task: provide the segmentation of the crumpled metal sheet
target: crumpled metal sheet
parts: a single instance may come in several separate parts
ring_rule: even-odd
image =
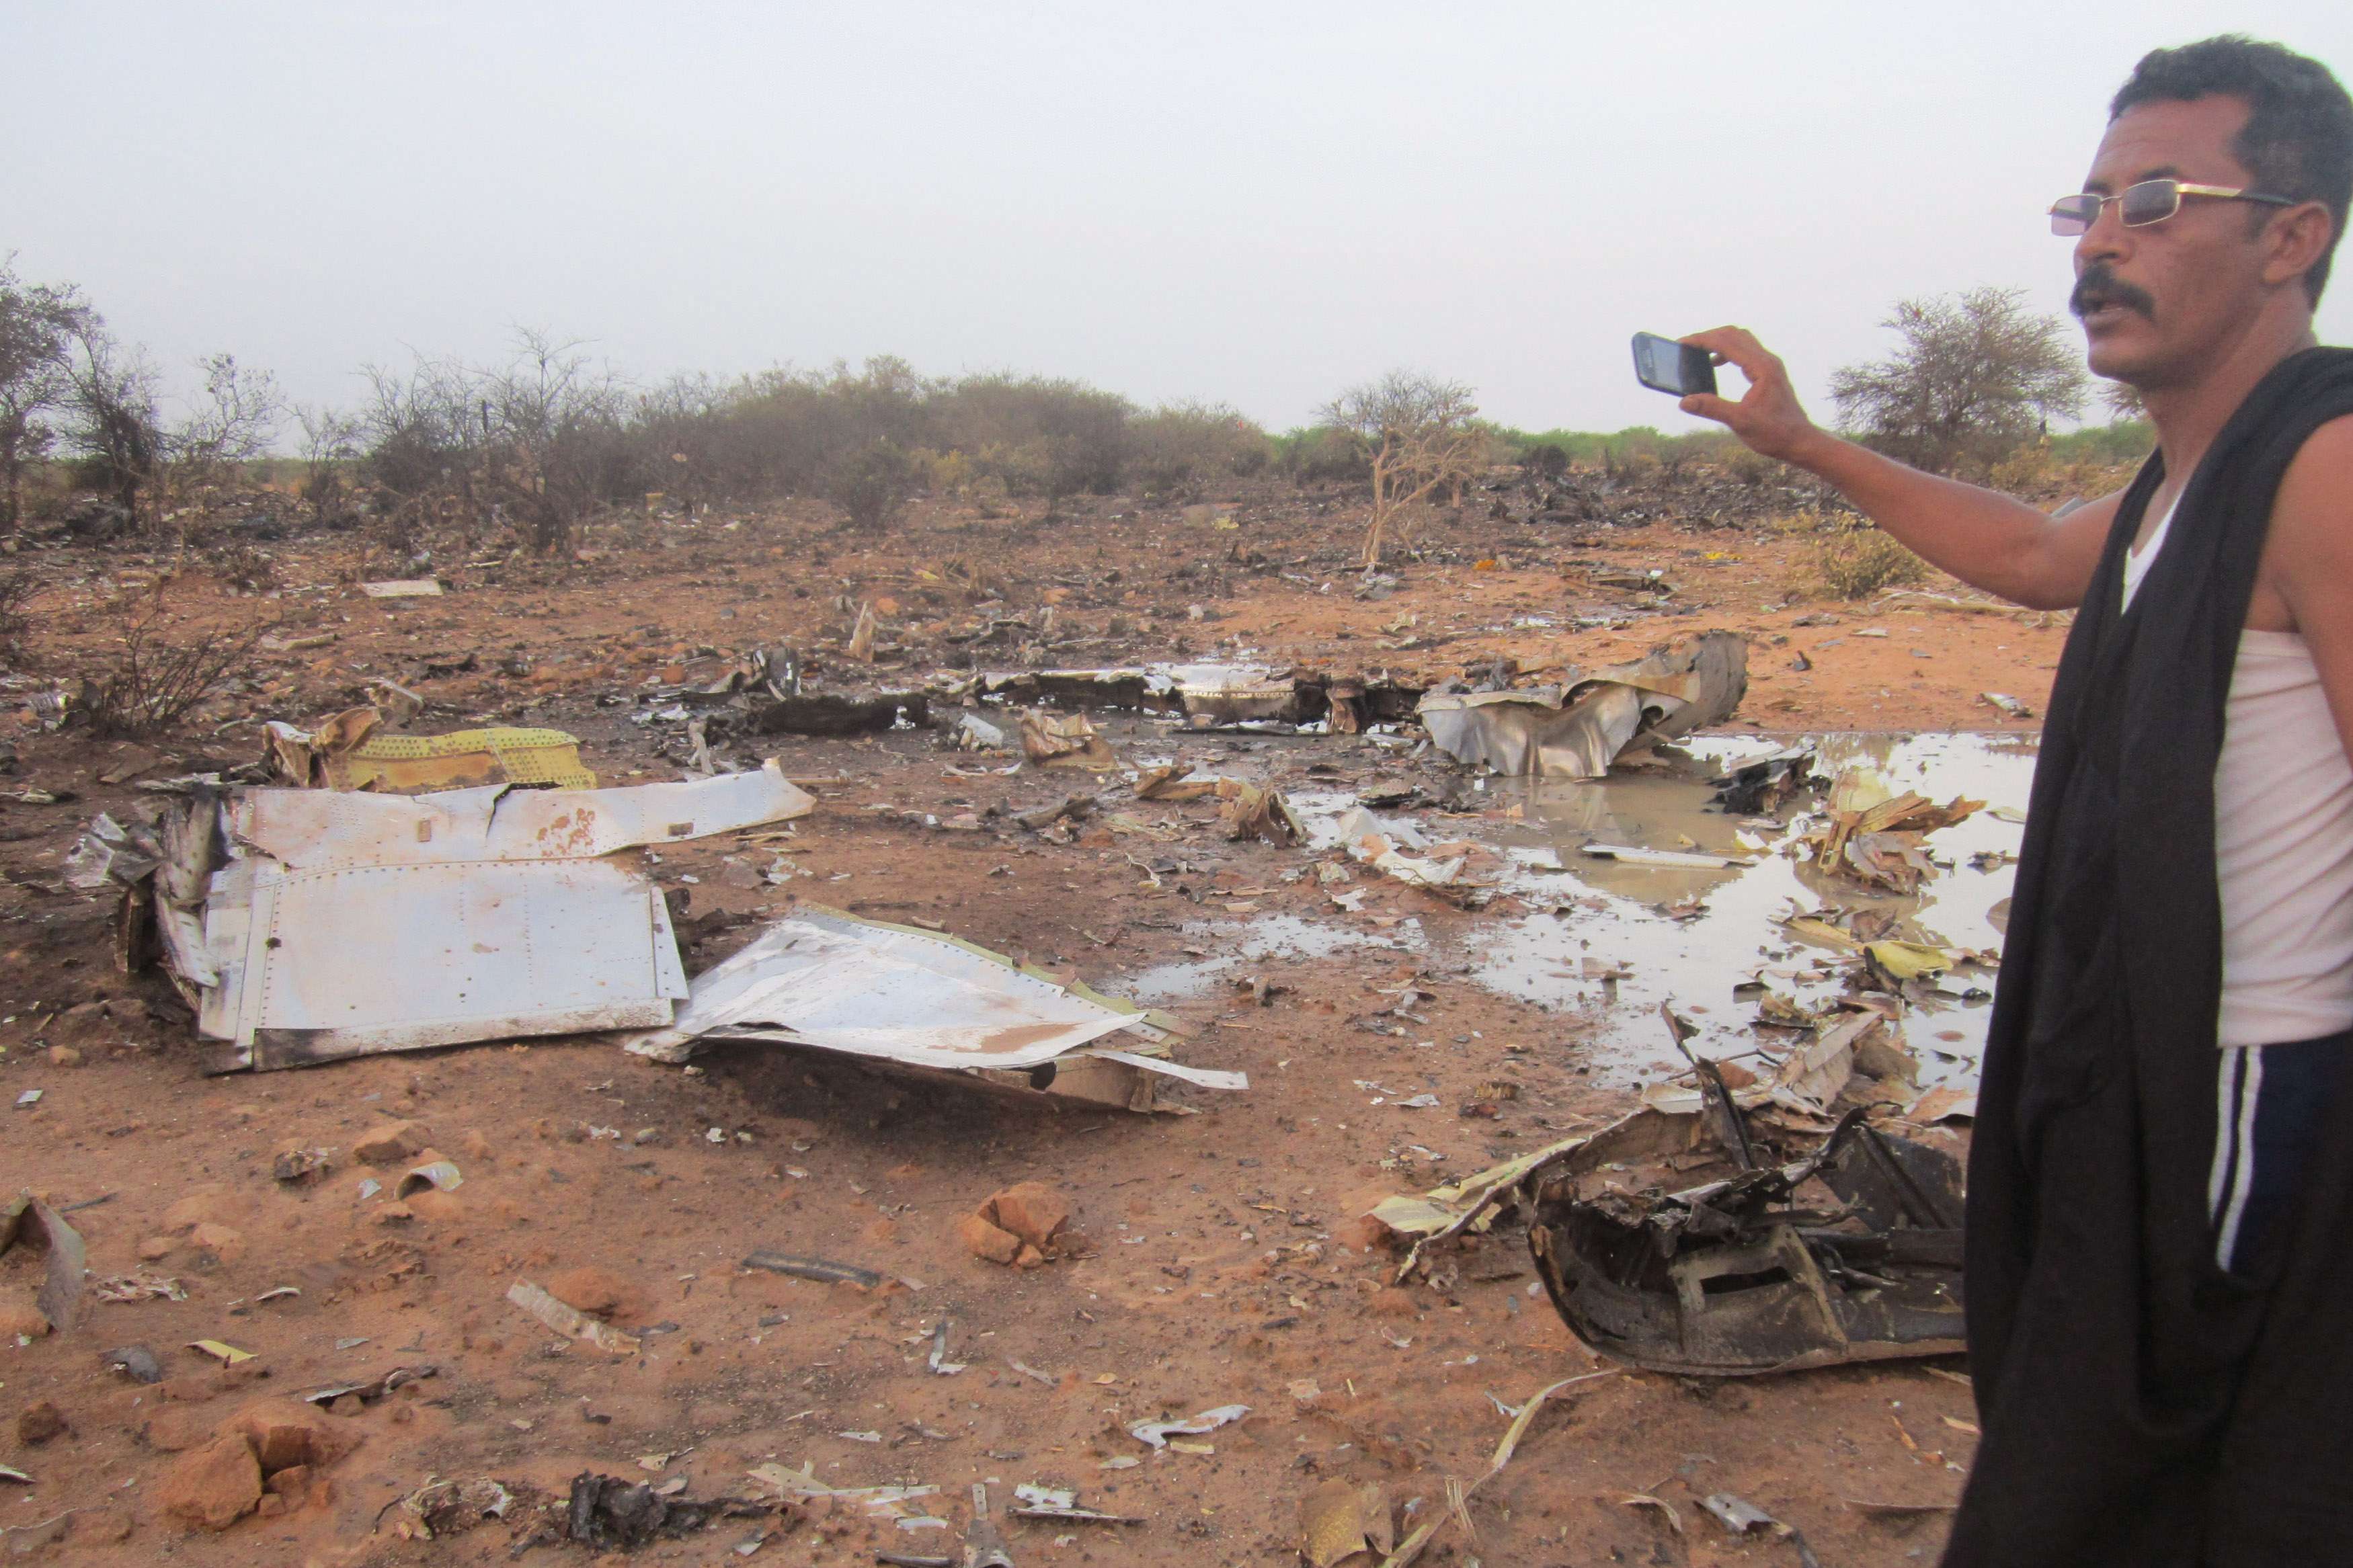
[[[700,1038],[768,1040],[926,1068],[1032,1068],[1146,1021],[1141,1011],[1120,1006],[953,937],[804,906],[693,982],[691,999],[668,1026],[623,1041],[626,1049],[660,1060],[684,1060]]]
[[[1677,639],[1630,663],[1573,674],[1561,683],[1519,690],[1466,693],[1431,692],[1421,699],[1418,714],[1435,745],[1456,759],[1512,775],[1570,778],[1600,778],[1622,752],[1681,736],[1728,718],[1746,693],[1746,639],[1735,632],[1712,631]]]
[[[1806,1156],[1668,1194],[1606,1189],[1579,1199],[1567,1167],[1538,1184],[1529,1243],[1538,1273],[1562,1318],[1585,1343],[1609,1358],[1653,1371],[1689,1375],[1748,1375],[1872,1360],[1951,1353],[1963,1349],[1962,1171],[1949,1152],[1872,1128],[1857,1110]],[[1809,1207],[1806,1191],[1818,1182],[1829,1203]]]
[[[590,791],[528,790],[495,785],[417,796],[334,791],[256,790],[235,793],[226,802],[227,827],[237,840],[290,867],[305,868],[589,858],[621,849],[698,837],[800,816],[814,809],[814,799],[787,781],[773,758],[759,770],[696,780]]]
[[[272,789],[194,795],[164,821],[167,858],[153,879],[153,919],[166,966],[197,1010],[199,1036],[229,1043],[212,1070],[273,1069],[354,1056],[483,1040],[662,1026],[690,994],[664,898],[634,869],[606,858],[613,850],[718,833],[800,816],[814,806],[772,761],[758,772],[597,792],[489,787],[415,797],[321,790]]]

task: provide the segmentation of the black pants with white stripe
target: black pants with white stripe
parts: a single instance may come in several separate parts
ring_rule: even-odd
[[[2209,1185],[2209,1205],[2215,1230],[2217,1261],[2227,1272],[2253,1274],[2284,1234],[2280,1224],[2292,1211],[2329,1105],[2346,1074],[2346,1058],[2353,1050],[2353,1031],[2316,1039],[2254,1047],[2224,1047],[2220,1053],[2216,1140]]]

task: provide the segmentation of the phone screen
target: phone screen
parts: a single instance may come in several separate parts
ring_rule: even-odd
[[[1715,380],[1707,353],[1649,332],[1635,333],[1632,344],[1638,379],[1644,385],[1679,396],[1695,393],[1715,393]]]

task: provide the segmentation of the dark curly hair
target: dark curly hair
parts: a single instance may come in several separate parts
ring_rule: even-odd
[[[2319,200],[2331,213],[2335,231],[2328,248],[2304,276],[2307,296],[2316,304],[2329,275],[2336,241],[2344,235],[2353,195],[2353,100],[2327,66],[2282,46],[2227,34],[2172,48],[2158,48],[2143,57],[2110,104],[2111,121],[2131,108],[2152,101],[2190,101],[2211,95],[2234,96],[2250,105],[2251,114],[2232,149],[2263,190],[2299,201]]]

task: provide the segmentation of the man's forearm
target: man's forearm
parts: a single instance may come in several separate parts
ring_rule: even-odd
[[[1786,458],[1831,485],[1883,530],[1938,567],[1981,589],[2034,608],[2069,608],[2080,604],[2090,564],[2065,560],[2054,520],[2033,507],[1987,489],[1923,472],[1818,429]]]

